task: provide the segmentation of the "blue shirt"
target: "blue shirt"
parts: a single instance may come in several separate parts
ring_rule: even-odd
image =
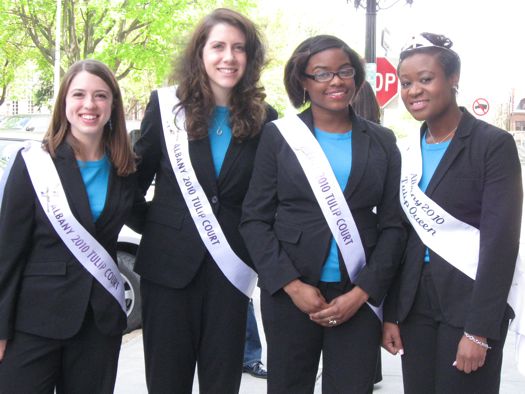
[[[341,133],[331,133],[314,128],[315,136],[328,160],[340,187],[344,190],[348,181],[351,172],[352,162],[352,131]],[[326,282],[338,282],[342,279],[339,267],[338,248],[335,240],[332,236],[328,256],[323,266],[320,280]]]
[[[110,166],[110,162],[105,154],[102,159],[95,161],[83,161],[77,160],[80,171],[86,190],[88,197],[91,210],[92,216],[94,222],[98,219],[103,210],[105,205],[109,180]]]
[[[445,142],[434,144],[427,144],[426,139],[426,133],[422,138],[421,147],[423,168],[422,169],[422,176],[419,183],[420,189],[425,192],[434,174],[436,169],[450,144],[451,140]],[[425,261],[427,264],[430,260],[429,251],[427,247],[425,254]]]
[[[224,159],[228,149],[232,136],[231,129],[229,123],[229,117],[230,113],[227,107],[216,106],[208,131],[210,142],[212,155],[216,176],[218,177],[220,173]]]

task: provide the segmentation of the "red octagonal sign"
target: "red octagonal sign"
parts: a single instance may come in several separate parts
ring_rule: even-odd
[[[378,57],[376,60],[377,67],[376,78],[376,94],[378,102],[381,108],[387,106],[390,101],[394,99],[398,92],[398,79],[395,67],[390,62],[386,57]]]

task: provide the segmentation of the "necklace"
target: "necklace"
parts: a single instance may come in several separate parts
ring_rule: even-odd
[[[431,139],[433,144],[438,144],[443,142],[446,140],[457,130],[458,126],[457,126],[444,137],[438,141],[437,142],[429,128],[427,125],[427,127],[428,133]]]
[[[216,135],[221,136],[223,133],[222,127],[223,127],[225,122],[228,117],[228,113],[226,113],[222,118],[218,125],[218,126],[215,131]]]

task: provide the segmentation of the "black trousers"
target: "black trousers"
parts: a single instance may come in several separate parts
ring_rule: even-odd
[[[408,317],[400,326],[401,335],[404,347],[404,353],[402,360],[404,390],[406,394],[463,394],[467,393],[484,394],[494,394],[499,392],[501,370],[504,344],[508,327],[508,321],[503,321],[501,329],[501,340],[497,341],[489,340],[490,350],[488,350],[484,366],[476,371],[469,374],[459,371],[452,365],[455,360],[458,345],[464,333],[464,327],[452,327],[443,319],[435,289],[432,281],[430,269],[426,267],[423,271],[413,308]]]
[[[121,340],[121,336],[108,336],[101,333],[96,326],[92,316],[92,312],[88,312],[86,319],[80,331],[72,338],[61,340],[46,338],[21,332],[15,332],[13,339],[8,341],[4,359],[0,364],[0,394],[53,394],[56,390],[56,394],[109,394],[113,393],[116,377]]]
[[[304,394],[313,393],[321,353],[323,358],[322,383],[322,392],[328,394],[372,393],[381,335],[381,325],[379,320],[371,309],[365,304],[349,321],[331,328],[325,328],[311,321],[308,316],[296,307],[289,296],[282,290],[273,295],[261,288],[261,306],[263,323],[267,341],[268,371],[268,394]],[[345,291],[340,284],[323,284],[319,286],[328,302]]]
[[[146,370],[146,380],[149,393],[191,394],[196,364],[198,368],[199,390],[200,394],[238,394],[241,379],[248,303],[249,299],[232,285],[209,256],[191,283],[183,289],[168,288],[143,279],[141,281],[143,317],[143,334]]]

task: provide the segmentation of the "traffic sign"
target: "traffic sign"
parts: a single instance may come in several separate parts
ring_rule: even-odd
[[[474,101],[472,108],[473,110],[476,115],[481,116],[485,115],[489,112],[490,106],[488,101],[484,98],[479,98]]]
[[[378,57],[376,60],[377,65],[376,82],[376,97],[381,108],[386,107],[395,97],[398,93],[398,79],[395,67],[390,62],[386,57]]]

